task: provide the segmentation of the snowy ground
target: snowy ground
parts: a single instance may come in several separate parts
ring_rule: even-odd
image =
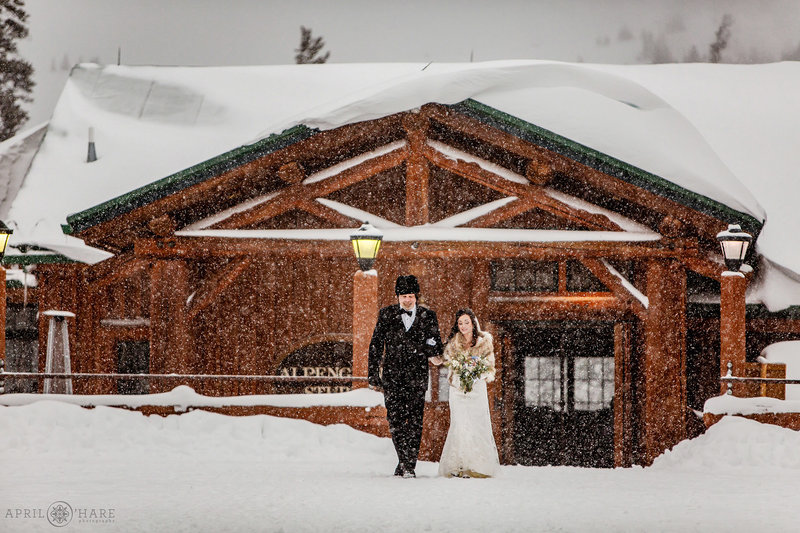
[[[105,407],[91,409],[49,401],[18,407],[0,407],[0,531],[210,531],[457,531],[797,531],[800,514],[797,505],[800,488],[800,433],[729,416],[696,440],[684,442],[657,460],[652,468],[601,470],[560,467],[504,466],[498,478],[483,480],[437,478],[435,463],[420,463],[417,480],[391,477],[395,462],[391,442],[341,426],[322,427],[303,421],[262,416],[237,418],[197,411],[165,418]],[[70,522],[60,529],[50,524],[46,512],[65,508],[66,503],[73,513]]]

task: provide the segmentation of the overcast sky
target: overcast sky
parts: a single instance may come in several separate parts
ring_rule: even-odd
[[[85,60],[116,64],[119,50],[123,65],[236,65],[293,63],[302,24],[313,29],[314,34],[323,36],[331,56],[329,62],[451,62],[525,58],[610,63],[651,63],[654,59],[684,61],[693,47],[704,57],[725,14],[733,16],[730,44],[723,54],[724,62],[767,62],[789,57],[800,60],[800,0],[460,0],[332,0],[26,0],[31,35],[20,47],[21,54],[34,64],[36,87],[29,126],[48,120],[72,64]]]

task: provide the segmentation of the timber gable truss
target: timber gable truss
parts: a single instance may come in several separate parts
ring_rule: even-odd
[[[475,241],[419,241],[411,251],[407,243],[385,241],[381,256],[387,260],[413,254],[419,257],[528,257],[531,261],[571,257],[579,260],[611,291],[641,313],[642,305],[604,260],[676,258],[687,268],[717,280],[724,266],[714,258],[714,234],[725,226],[720,206],[704,211],[680,203],[674,194],[662,194],[620,178],[621,171],[607,173],[561,153],[568,152],[550,139],[538,145],[519,133],[518,125],[498,127],[498,115],[481,115],[484,106],[466,103],[455,106],[428,104],[419,109],[321,132],[300,128],[282,135],[259,156],[237,165],[236,153],[228,160],[213,161],[195,172],[213,172],[203,180],[189,176],[186,187],[171,182],[173,192],[159,196],[152,190],[133,191],[112,210],[96,208],[69,218],[76,235],[89,244],[117,253],[119,262],[140,266],[143,259],[223,257],[240,262],[252,255],[311,254],[318,257],[342,257],[352,252],[338,241],[315,240],[314,231],[357,228],[365,219],[385,228],[431,227],[484,230],[528,230],[581,233],[581,238],[517,241],[476,236]],[[298,237],[281,238],[280,231],[310,230],[304,242],[314,242],[314,246],[296,246]],[[114,213],[106,220],[97,213]]]

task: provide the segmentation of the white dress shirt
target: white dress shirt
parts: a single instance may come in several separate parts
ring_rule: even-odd
[[[411,315],[409,315],[404,312],[401,313],[401,318],[403,322],[406,331],[408,331],[412,325],[414,321],[416,314],[416,304],[412,309]],[[402,305],[400,310],[405,311],[402,307]]]

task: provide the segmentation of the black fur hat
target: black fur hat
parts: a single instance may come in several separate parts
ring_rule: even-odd
[[[418,294],[420,290],[419,284],[417,278],[413,275],[402,275],[397,278],[395,286],[395,291],[396,295],[407,294]]]

